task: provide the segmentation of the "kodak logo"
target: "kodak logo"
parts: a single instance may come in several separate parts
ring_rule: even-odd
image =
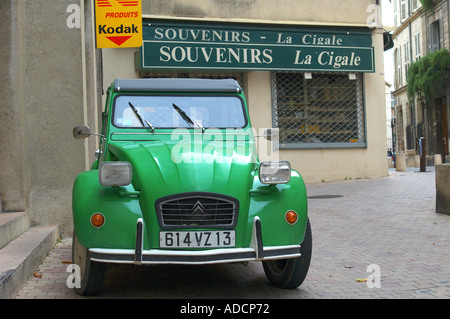
[[[139,33],[138,31],[138,27],[133,24],[130,26],[125,26],[122,24],[116,28],[112,27],[107,27],[106,23],[103,25],[99,25],[99,34],[128,34]]]

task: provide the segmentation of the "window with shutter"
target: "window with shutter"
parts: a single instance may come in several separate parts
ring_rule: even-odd
[[[409,63],[410,61],[410,55],[409,42],[406,42],[404,45],[404,61],[405,63]]]
[[[401,22],[405,21],[407,18],[408,11],[407,8],[407,4],[408,6],[407,0],[401,0],[400,6],[400,10]]]
[[[393,0],[394,19],[394,24],[396,28],[399,26],[398,17],[398,4],[399,6],[398,0]]]
[[[437,20],[430,25],[430,53],[437,51],[440,49],[440,25],[439,20]]]
[[[396,87],[397,89],[401,87],[402,85],[402,70],[401,51],[401,47],[398,47],[396,51],[395,57],[396,59]]]
[[[415,34],[414,38],[415,54],[415,58],[416,60],[420,59],[421,55],[421,38],[420,33],[416,33],[418,34]]]

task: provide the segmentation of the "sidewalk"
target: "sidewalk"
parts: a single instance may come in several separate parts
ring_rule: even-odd
[[[434,168],[427,168],[427,172],[420,172],[415,168],[402,173],[390,170],[389,177],[314,184],[307,185],[309,200],[309,213],[313,235],[313,255],[310,270],[304,283],[300,288],[292,290],[280,290],[268,285],[260,263],[251,263],[246,267],[239,264],[200,266],[115,267],[108,273],[103,292],[98,298],[289,298],[380,298],[397,299],[401,298],[440,299],[450,299],[450,216],[435,213],[435,187]],[[66,286],[67,275],[66,268],[71,262],[71,238],[63,238],[55,247],[24,288],[20,292],[16,298],[81,298]],[[366,280],[373,273],[367,271],[369,265],[378,267],[381,276],[380,287],[369,288]]]
[[[315,275],[321,271],[330,274],[330,280],[334,283],[332,288],[326,283],[320,281],[320,276],[308,278],[311,285],[313,281],[316,288],[322,290],[325,296],[329,292],[328,297],[361,298],[450,298],[450,216],[435,213],[435,183],[434,167],[428,167],[426,172],[420,172],[415,168],[409,168],[407,172],[396,172],[392,169],[388,178],[309,185],[311,219],[316,239],[314,249],[316,260],[312,267]],[[368,289],[364,283],[357,287],[349,282],[369,276],[366,267],[371,264],[379,265],[381,272],[381,289]],[[314,195],[342,195],[336,199],[314,199]],[[341,292],[334,291],[336,286],[341,288]]]

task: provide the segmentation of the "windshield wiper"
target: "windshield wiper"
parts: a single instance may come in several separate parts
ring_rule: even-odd
[[[204,133],[205,129],[194,119],[191,119],[182,109],[173,103],[172,104],[175,109],[185,121],[186,122],[192,126],[197,125]]]
[[[132,109],[139,120],[141,122],[142,126],[145,126],[144,121],[151,129],[153,133],[154,131],[154,126],[147,121],[147,120],[142,118],[135,106],[130,102],[129,101],[129,105]]]

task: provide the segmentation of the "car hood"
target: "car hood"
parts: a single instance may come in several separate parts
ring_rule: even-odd
[[[131,163],[133,168],[133,182],[135,189],[140,191],[142,196],[152,201],[164,196],[180,193],[193,192],[212,192],[237,197],[243,194],[248,194],[248,190],[252,187],[254,173],[256,166],[256,153],[253,142],[247,141],[237,141],[227,142],[225,147],[215,147],[211,141],[200,141],[184,144],[177,141],[160,141],[126,142],[110,143],[109,150],[121,161],[127,161]]]

